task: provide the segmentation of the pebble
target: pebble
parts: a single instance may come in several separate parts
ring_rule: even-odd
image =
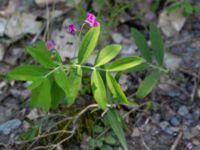
[[[171,116],[170,123],[172,126],[179,126],[181,121],[181,118],[178,116],[173,116],[172,118]]]
[[[133,130],[133,134],[132,132],[131,137],[139,137],[141,134],[138,128],[136,128]]]
[[[190,150],[193,148],[193,144],[190,142],[186,144],[186,147]]]
[[[170,135],[173,135],[174,133],[172,129],[172,127],[168,127],[163,131],[166,133]]]
[[[111,35],[114,42],[117,43],[121,43],[123,39],[123,36],[121,34],[117,33],[112,33]]]
[[[193,140],[192,138],[192,143],[197,146],[200,145],[200,140],[196,138],[194,138]]]
[[[21,121],[18,119],[12,119],[14,120],[10,120],[2,124],[0,124],[0,133],[4,134],[5,135],[9,135],[11,132],[12,131],[15,129],[16,129],[21,125]]]
[[[158,124],[159,123],[161,116],[161,115],[157,113],[153,115],[151,121],[153,122],[151,123]]]
[[[199,121],[200,119],[200,110],[198,109],[193,112],[193,117],[195,121]]]
[[[164,130],[169,127],[169,123],[167,121],[163,121],[159,123],[160,128],[163,130]]]
[[[182,116],[186,116],[189,112],[187,107],[185,106],[181,106],[178,111],[178,114]]]

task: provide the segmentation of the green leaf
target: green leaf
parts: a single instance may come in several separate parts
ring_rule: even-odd
[[[110,72],[106,72],[106,78],[108,86],[112,94],[121,102],[128,104],[128,101],[126,96],[122,90],[120,86],[117,82],[112,76]]]
[[[131,33],[132,31],[132,35],[136,44],[138,48],[141,52],[143,57],[149,62],[151,63],[152,60],[151,57],[150,49],[144,37],[137,29],[133,28],[132,27]]]
[[[121,49],[121,45],[117,44],[111,44],[113,45],[109,45],[102,49],[98,55],[95,61],[95,66],[97,66],[95,67],[100,66],[105,64],[114,58],[118,55]]]
[[[185,2],[184,9],[184,15],[187,16],[191,15],[193,13],[194,9],[192,5],[188,2]]]
[[[159,30],[156,25],[152,23],[151,25],[150,23],[150,37],[152,49],[158,63],[158,64],[162,66],[163,65],[164,53],[164,45],[161,34]]]
[[[112,145],[115,145],[117,143],[116,139],[112,136],[111,135],[107,135],[104,139],[105,143]]]
[[[100,140],[94,139],[90,139],[88,143],[88,150],[94,150],[96,148],[101,148],[103,146],[103,142]]]
[[[41,41],[39,41],[36,45],[35,47],[31,46],[28,46],[26,49],[27,52],[37,61],[43,66],[47,68],[52,68],[58,65],[54,62],[54,61],[52,57],[53,55],[46,47],[45,42]]]
[[[102,79],[100,73],[96,70],[95,69],[92,73],[91,81],[91,85],[94,97],[98,104],[99,104],[100,108],[105,109],[106,107],[106,91],[103,80]]]
[[[102,126],[96,125],[95,125],[93,129],[94,133],[101,133],[105,130],[104,129]]]
[[[69,103],[68,101],[69,105],[73,104],[75,100],[75,99],[77,96],[81,85],[82,77],[82,72],[81,67],[72,68],[74,67],[70,68],[70,71],[68,77],[67,77],[70,88],[69,86],[69,92],[70,92],[67,97],[69,101]]]
[[[100,26],[96,27],[94,27],[89,30],[83,38],[83,41],[81,42],[79,51],[78,56],[78,63],[81,64],[85,63],[85,62],[89,57],[94,50],[94,49],[96,46],[97,41],[100,33]]]
[[[52,96],[51,107],[53,108],[57,108],[58,106],[64,98],[65,97],[65,93],[64,92],[58,85],[54,79],[51,84],[51,98]]]
[[[105,143],[102,147],[102,150],[113,150],[113,149],[110,145],[106,144]]]
[[[143,80],[138,89],[136,93],[136,97],[140,98],[141,99],[148,95],[152,90],[160,78],[160,71],[158,70],[153,71],[149,76],[148,76]]]
[[[142,62],[143,64],[143,60],[141,58],[133,56],[128,56],[130,57],[126,57],[119,59],[112,63],[107,66],[106,69],[108,69],[110,71],[124,71],[137,66],[141,64]]]
[[[68,76],[66,74],[63,68],[61,68],[57,69],[54,73],[55,80],[60,87],[62,88],[65,93],[67,97],[67,99],[68,105],[72,105],[74,102],[79,90],[81,84],[82,72],[81,68],[79,67],[75,68],[71,68],[71,69]]]
[[[23,65],[25,66],[21,66],[17,67],[9,72],[8,71],[7,77],[8,79],[13,80],[28,81],[33,81],[37,80],[42,77],[46,74],[47,74],[49,70],[46,69],[40,66],[32,65]]]
[[[128,145],[127,145],[123,129],[122,128],[121,122],[119,118],[120,118],[118,113],[115,109],[111,109],[107,112],[106,116],[107,120],[108,120],[111,127],[113,131],[116,135],[119,140],[119,141],[124,149],[124,150],[128,150]]]
[[[35,88],[32,90],[31,105],[32,108],[39,107],[41,107],[45,112],[49,112],[48,111],[51,105],[51,87],[50,82],[47,78],[43,78],[43,79],[40,85]]]
[[[180,6],[183,5],[183,2],[175,2],[172,4],[168,7],[167,7],[166,11],[169,13],[173,13],[174,12],[178,9],[182,7]]]
[[[39,78],[38,80],[32,82],[27,88],[30,90],[32,90],[39,86],[42,82],[43,80],[43,78]]]
[[[129,70],[122,72],[123,73],[128,73],[133,72],[142,71],[149,68],[150,66],[146,63],[141,63],[141,64],[135,67],[129,69]]]
[[[24,140],[31,140],[35,138],[36,137],[39,130],[40,129],[36,126],[32,126],[34,127],[30,127],[24,134],[23,132],[21,136],[22,140],[26,141]]]

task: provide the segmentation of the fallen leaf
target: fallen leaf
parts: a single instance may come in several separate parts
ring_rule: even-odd
[[[159,25],[162,31],[165,35],[165,36],[170,37],[176,34],[181,30],[185,23],[186,19],[182,14],[183,14],[182,10],[180,9],[177,10],[177,11],[170,13],[168,13],[165,11],[162,12],[159,17]]]

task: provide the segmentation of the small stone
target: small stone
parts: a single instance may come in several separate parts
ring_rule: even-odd
[[[0,61],[2,61],[5,53],[5,46],[4,45],[0,43]]]
[[[178,116],[173,116],[170,120],[170,124],[173,126],[179,126],[181,121],[181,118]]]
[[[200,146],[196,146],[191,149],[193,150],[200,150]]]
[[[158,124],[159,122],[161,117],[160,114],[157,113],[153,115],[151,121],[153,122],[151,123]]]
[[[196,138],[194,138],[193,140],[192,138],[192,143],[197,146],[200,145],[200,140]]]
[[[138,128],[134,128],[133,133],[132,132],[131,137],[137,137],[141,135],[141,134]]]
[[[181,58],[177,56],[170,53],[165,53],[165,60],[164,58],[166,66],[166,67],[172,71],[174,71],[175,72],[179,67],[182,60]]]
[[[190,150],[194,147],[193,146],[191,142],[190,142],[186,144],[186,147]]]
[[[200,110],[198,109],[196,109],[193,113],[193,117],[195,121],[199,121],[200,117]]]
[[[165,130],[168,126],[169,128],[169,123],[166,121],[162,121],[161,123],[160,121],[159,127],[163,130]]]
[[[200,99],[200,87],[197,91],[197,94]]]
[[[186,116],[189,112],[187,107],[185,106],[181,106],[178,111],[178,114],[182,116]]]
[[[170,135],[173,135],[174,134],[173,129],[172,127],[168,127],[163,131],[166,133]]]
[[[3,18],[0,18],[0,37],[4,35],[5,27],[6,29],[7,20]]]
[[[13,132],[13,130],[18,128],[21,124],[21,121],[18,119],[12,119],[14,120],[10,120],[0,125],[0,133],[5,134],[3,135],[7,135],[11,133],[12,130]]]
[[[121,54],[125,56],[130,55],[135,55],[137,50],[137,47],[133,44],[127,44],[123,46],[122,49]]]
[[[4,58],[5,62],[11,65],[16,65],[17,61],[21,58],[22,58],[24,50],[23,48],[12,48],[12,50],[11,48],[7,54],[6,52],[5,59]]]
[[[123,36],[121,34],[117,33],[112,33],[111,35],[114,42],[117,43],[121,43],[123,39]]]
[[[185,129],[183,133],[183,139],[190,140],[192,136],[191,135],[190,131],[187,129]]]

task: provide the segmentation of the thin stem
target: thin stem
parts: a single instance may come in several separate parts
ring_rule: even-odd
[[[97,67],[93,66],[95,67],[88,66],[86,65],[74,64],[69,64],[65,65],[60,65],[52,70],[43,77],[46,78],[57,70],[62,67],[79,67],[87,69],[92,70],[92,71],[96,69],[96,70],[104,72],[109,72],[109,70]],[[157,69],[163,72],[168,73],[169,71],[169,70],[161,68],[162,67],[159,67],[147,62],[144,60],[144,63],[148,64],[149,66],[155,69]]]

